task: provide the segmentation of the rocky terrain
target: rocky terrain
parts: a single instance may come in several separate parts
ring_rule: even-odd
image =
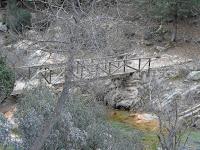
[[[81,18],[81,27],[74,29],[80,43],[76,43],[78,53],[74,53],[75,59],[98,58],[113,56],[118,56],[119,54],[130,53],[136,58],[150,57],[155,58],[151,63],[151,70],[149,75],[146,70],[139,73],[130,73],[124,76],[102,80],[96,80],[90,83],[80,83],[73,92],[88,96],[93,92],[96,100],[110,110],[115,110],[113,114],[114,118],[118,115],[118,110],[127,111],[131,114],[123,122],[139,126],[143,124],[145,127],[152,123],[155,128],[159,128],[159,122],[162,117],[167,114],[169,118],[176,112],[177,120],[181,122],[187,121],[191,118],[195,120],[192,125],[195,129],[200,130],[200,100],[200,64],[199,60],[200,56],[200,17],[192,17],[187,23],[181,20],[178,25],[177,42],[170,42],[171,30],[172,23],[163,24],[144,17],[138,10],[128,3],[121,3],[120,11],[113,7],[110,8],[106,15],[106,17],[102,15],[102,10],[97,13],[98,15],[89,14],[88,16]],[[66,62],[69,58],[63,49],[64,45],[50,43],[46,44],[42,41],[55,40],[60,40],[70,33],[64,32],[61,27],[56,24],[51,24],[45,32],[32,29],[26,31],[22,37],[13,35],[1,21],[2,12],[0,10],[0,54],[5,57],[9,67],[13,69],[16,74],[16,79],[12,95],[0,103],[0,111],[12,120],[12,113],[16,110],[17,96],[23,97],[24,91],[36,86],[43,82],[39,75],[40,69],[35,70],[32,74],[33,78],[25,80],[23,78],[27,71],[19,68],[24,66],[29,67],[47,65]],[[62,84],[56,87],[50,84],[46,85],[58,95],[62,89]],[[77,22],[69,14],[60,16],[66,17],[71,23]],[[91,41],[95,39],[98,44],[98,49],[96,49]],[[37,19],[37,13],[32,13],[33,21]],[[69,44],[67,48],[73,48]],[[57,76],[58,72],[53,75]]]

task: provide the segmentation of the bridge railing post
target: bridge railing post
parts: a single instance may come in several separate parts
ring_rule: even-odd
[[[126,60],[123,60],[124,66],[123,70],[125,73],[126,69]]]
[[[76,64],[76,72],[78,75],[79,71],[79,61],[77,61]]]
[[[51,84],[52,76],[51,78],[52,73],[52,70],[50,70],[49,74],[50,72],[49,77],[49,84]]]
[[[120,62],[118,62],[117,64],[118,68],[120,66]]]
[[[81,80],[83,77],[83,66],[81,64]]]
[[[149,58],[148,71],[148,75],[150,75],[150,71],[151,63],[151,58]]]
[[[44,75],[46,78],[47,74],[47,68],[45,66],[45,71]]]
[[[138,67],[139,76],[140,76],[141,70],[141,58],[139,58],[139,62]]]
[[[111,72],[111,62],[109,62],[109,67],[108,65],[109,69],[108,67],[109,71],[109,75]]]
[[[105,60],[105,64],[104,67],[106,71],[107,69],[107,60]]]
[[[96,71],[96,78],[98,76],[98,72],[99,64],[97,64],[95,65]]]
[[[28,78],[30,81],[31,77],[31,68],[29,66],[28,71]]]

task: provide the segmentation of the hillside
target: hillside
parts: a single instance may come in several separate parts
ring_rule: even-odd
[[[0,125],[2,129],[0,133],[0,148],[9,149],[22,149],[39,150],[43,149],[106,150],[112,149],[121,150],[150,150],[168,150],[191,149],[196,150],[200,148],[200,103],[199,98],[200,82],[200,4],[198,0],[193,0],[189,3],[185,0],[142,1],[134,0],[92,0],[88,1],[82,0],[72,1],[68,0],[62,1],[25,1],[7,0],[7,5],[0,9],[0,58],[2,62],[0,66],[0,113]],[[7,86],[9,90],[5,93]]]

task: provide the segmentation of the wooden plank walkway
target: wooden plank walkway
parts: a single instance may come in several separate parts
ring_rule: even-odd
[[[146,70],[149,74],[151,66],[151,62],[153,58],[132,58],[131,54],[127,54],[125,55],[121,55],[114,57],[109,57],[90,59],[76,59],[74,62],[73,67],[74,81],[87,80],[110,78],[136,72],[140,74],[140,72]],[[23,73],[18,73],[17,76],[22,77],[26,80],[29,80],[33,78],[36,72],[38,72],[45,81],[49,84],[57,84],[59,80],[59,82],[64,82],[64,76],[66,64],[64,63],[60,63],[56,64],[48,64],[36,66],[24,66],[16,68],[18,70],[22,70]]]
[[[73,65],[73,82],[92,81],[99,79],[106,79],[119,78],[125,76],[131,73],[137,73],[139,74],[144,71],[150,73],[150,70],[155,70],[159,68],[168,67],[191,62],[191,60],[189,59],[178,58],[178,57],[167,55],[161,57],[143,58],[134,58],[134,55],[128,54],[124,54],[122,55],[109,57],[90,59],[75,59]],[[66,63],[59,63],[55,64],[46,64],[30,66],[25,66],[14,68],[16,71],[16,79],[15,86],[11,95],[15,95],[23,93],[23,90],[30,87],[36,86],[43,82],[47,83],[51,85],[62,85],[64,82],[64,76],[66,67]]]

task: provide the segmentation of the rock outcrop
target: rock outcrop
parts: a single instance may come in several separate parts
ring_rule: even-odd
[[[161,104],[161,107],[165,108],[163,107],[169,107],[169,105],[175,101],[181,100],[182,98],[182,93],[178,91],[175,91],[174,93],[167,95],[164,99]]]
[[[130,109],[131,105],[134,103],[134,100],[130,100],[132,99],[128,100],[123,100],[118,103],[117,102],[115,107],[118,109],[122,108],[126,109]]]
[[[5,32],[7,32],[8,29],[6,25],[4,25],[1,21],[0,23],[0,31]]]
[[[107,93],[104,98],[104,102],[109,105],[113,107],[114,108],[120,109],[124,109],[128,110],[129,109],[133,106],[139,101],[138,94],[138,90],[136,86],[134,84],[133,79],[129,78],[125,78],[127,79],[120,79],[113,81],[115,83],[113,84],[112,85],[112,89],[108,92]],[[114,88],[113,87],[114,84]]]
[[[188,80],[196,81],[200,80],[200,71],[192,71],[192,73],[191,71],[187,77]]]
[[[191,87],[191,88],[183,93],[183,99],[184,99],[186,103],[190,104],[193,103],[197,103],[198,104],[199,103],[200,93],[200,85],[198,85]]]

